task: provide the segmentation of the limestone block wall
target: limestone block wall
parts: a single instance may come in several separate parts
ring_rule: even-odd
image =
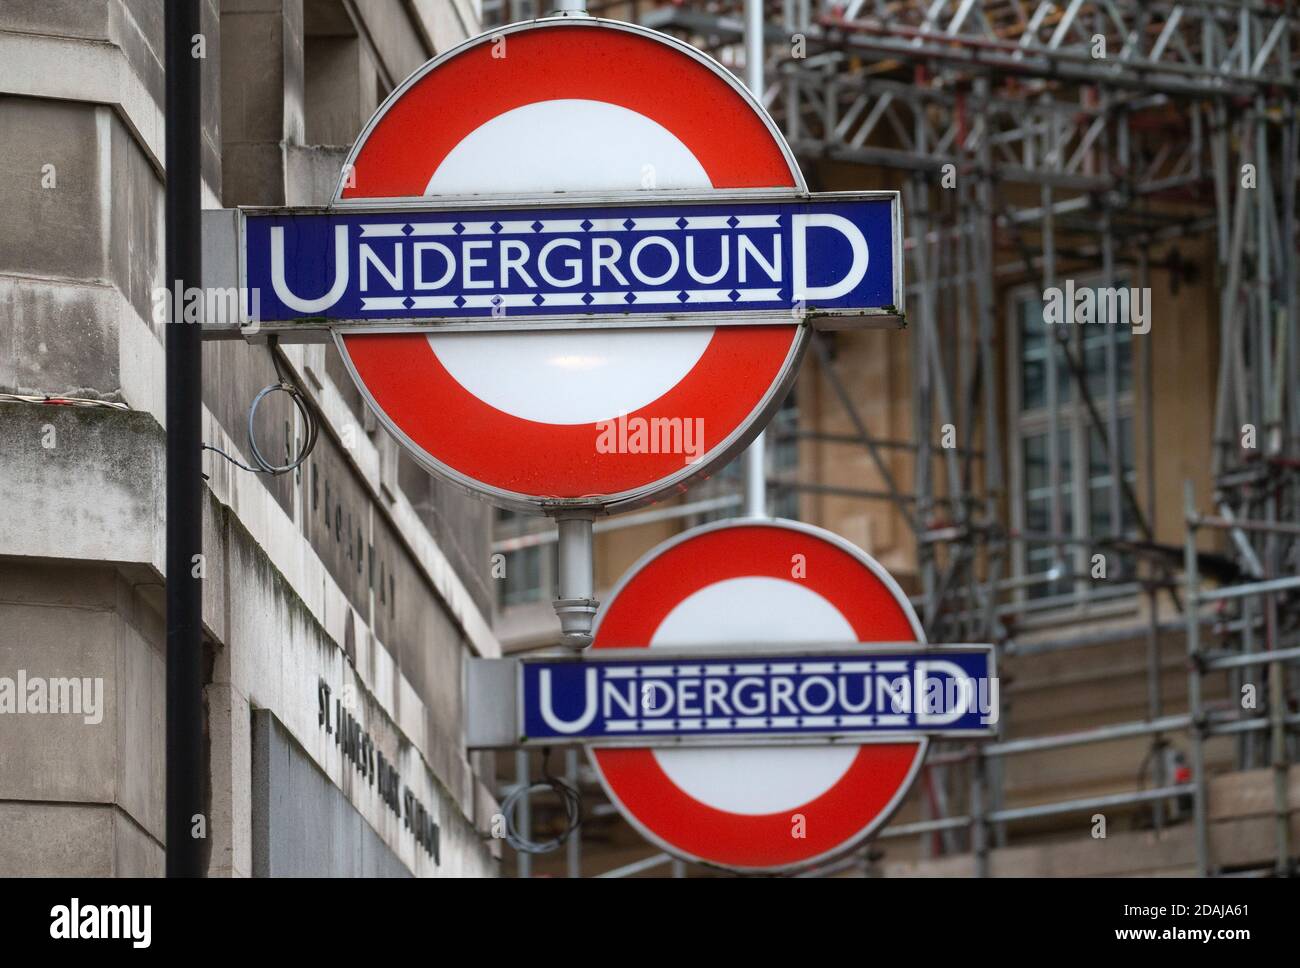
[[[11,0],[0,12],[0,393],[85,398],[102,406],[79,408],[0,400],[0,874],[151,875],[163,870],[164,574],[164,324],[154,320],[154,298],[163,278],[163,0]],[[490,599],[487,509],[395,469],[395,446],[370,421],[324,346],[284,348],[283,364],[315,398],[324,417],[320,446],[299,472],[270,480],[238,470],[210,451],[205,453],[204,590],[209,873],[245,877],[257,870],[253,830],[253,721],[265,709],[400,868],[418,875],[493,874],[499,849],[484,833],[497,806],[460,740],[460,667],[466,657],[500,650],[484,614]],[[347,144],[312,145],[307,130],[341,139],[371,111],[392,77],[399,79],[468,26],[410,5],[301,0],[203,0],[203,204],[304,204],[329,198]],[[274,373],[266,347],[206,344],[204,440],[247,461],[246,406]],[[350,714],[440,828],[440,857],[433,859],[317,718],[320,683],[350,702]],[[21,670],[33,676],[103,680],[102,718],[93,724],[67,714],[7,715],[3,684]],[[275,400],[258,417],[258,437],[273,454],[302,435],[291,408]],[[321,67],[331,45],[352,51],[332,68],[354,70],[351,81],[308,85],[307,63]]]

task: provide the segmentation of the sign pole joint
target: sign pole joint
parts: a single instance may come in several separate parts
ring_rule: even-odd
[[[592,642],[593,621],[598,608],[594,590],[593,537],[594,513],[590,511],[572,510],[555,514],[558,527],[558,596],[553,605],[560,622],[562,642],[571,649],[580,650],[587,648]]]

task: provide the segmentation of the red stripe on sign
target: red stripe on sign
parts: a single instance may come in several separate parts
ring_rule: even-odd
[[[791,187],[795,185],[788,162],[764,122],[739,93],[710,68],[662,42],[628,32],[606,28],[554,26],[504,35],[504,56],[493,56],[498,47],[489,39],[467,49],[420,78],[389,106],[362,144],[355,157],[355,185],[344,190],[344,198],[374,198],[422,195],[437,166],[466,136],[499,115],[534,102],[571,98],[603,101],[632,110],[659,123],[689,147],[717,188]],[[528,146],[520,145],[521,159],[526,159]]]
[[[796,809],[768,815],[741,815],[722,811],[702,803],[677,788],[660,767],[649,749],[605,749],[594,751],[613,795],[643,826],[683,853],[727,866],[746,868],[770,868],[796,865],[831,852],[852,840],[890,804],[912,769],[918,748],[916,744],[874,744],[862,747],[846,774],[825,794]],[[803,838],[793,837],[796,813],[803,816]]]
[[[895,598],[892,590],[845,549],[808,533],[779,526],[756,524],[705,532],[666,550],[645,564],[610,603],[602,617],[593,648],[646,646],[670,611],[701,587],[734,578],[755,576],[797,581],[829,601],[846,619],[863,642],[910,642],[916,637],[907,613]],[[804,578],[794,579],[792,556],[803,555],[801,567]]]
[[[506,35],[503,58],[489,39],[469,48],[424,75],[390,105],[360,145],[355,158],[355,185],[343,191],[346,199],[420,196],[440,163],[465,137],[500,114],[534,102],[571,97],[603,101],[641,113],[671,131],[699,160],[715,188],[792,187],[797,183],[781,147],[748,101],[709,67],[663,42],[612,28],[562,26],[537,28]],[[450,375],[421,334],[346,336],[343,347],[374,402],[413,443],[437,463],[491,487],[531,497],[586,497],[631,492],[683,471],[683,454],[599,453],[594,446],[602,430],[597,424],[559,425],[535,422],[505,413],[474,396]],[[795,327],[719,328],[698,362],[673,389],[628,417],[671,419],[704,418],[705,453],[726,439],[759,407],[794,349]],[[527,164],[527,146],[521,146],[521,164]]]
[[[649,749],[596,749],[591,753],[611,795],[652,834],[679,851],[733,867],[766,868],[792,866],[826,854],[852,841],[889,809],[912,771],[922,746],[916,743],[864,744],[843,776],[826,793],[793,810],[763,815],[737,815],[702,803],[675,785]],[[728,579],[754,576],[798,581],[828,600],[844,616],[862,642],[912,642],[916,637],[909,615],[890,587],[848,551],[815,535],[789,527],[759,524],[743,525],[705,532],[672,546],[643,565],[605,607],[592,648],[645,647],[673,608],[702,588]],[[805,838],[792,838],[793,814],[803,815]],[[795,554],[802,555],[802,579],[792,578]]]
[[[578,497],[627,491],[682,470],[687,460],[682,453],[601,453],[596,442],[607,429],[595,424],[557,425],[525,420],[495,408],[464,390],[444,367],[423,335],[384,334],[346,338],[350,358],[380,408],[418,445],[464,475],[512,492],[550,497]],[[629,427],[639,418],[674,417],[685,421],[703,415],[703,454],[719,445],[760,403],[790,348],[790,333],[782,327],[738,327],[732,339],[713,338],[693,371],[670,391],[626,418]]]

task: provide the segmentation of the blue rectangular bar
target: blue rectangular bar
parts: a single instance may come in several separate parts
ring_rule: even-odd
[[[524,741],[586,742],[640,746],[796,737],[829,741],[855,738],[862,740],[928,735],[992,735],[998,718],[997,685],[990,647],[951,647],[928,651],[741,654],[696,659],[679,654],[671,658],[635,657],[612,659],[524,659],[520,666],[520,723]]]
[[[844,193],[750,199],[741,194],[716,203],[663,201],[558,207],[552,204],[443,211],[409,206],[394,210],[246,211],[243,218],[242,255],[245,314],[250,321],[452,320],[550,317],[617,318],[683,315],[733,317],[780,313],[897,314],[901,303],[900,215],[896,194]]]

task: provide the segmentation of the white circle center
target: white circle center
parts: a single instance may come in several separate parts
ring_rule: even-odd
[[[566,191],[621,191],[712,188],[711,180],[696,158],[677,137],[653,120],[626,108],[600,101],[563,99],[535,102],[497,116],[466,136],[444,159],[428,182],[425,195],[492,194],[529,194]],[[429,343],[444,366],[466,390],[500,410],[523,419],[555,424],[590,424],[638,410],[667,393],[696,365],[714,334],[712,328],[693,328],[672,332],[626,332],[429,335]]]
[[[654,754],[664,772],[685,793],[715,809],[742,815],[764,815],[795,809],[825,793],[844,775],[857,755],[858,746],[766,746],[759,748],[730,747],[654,750]],[[744,577],[721,581],[700,589],[677,605],[665,618],[652,638],[651,647],[695,645],[706,643],[856,642],[857,638],[851,625],[829,601],[798,582],[766,577]]]

